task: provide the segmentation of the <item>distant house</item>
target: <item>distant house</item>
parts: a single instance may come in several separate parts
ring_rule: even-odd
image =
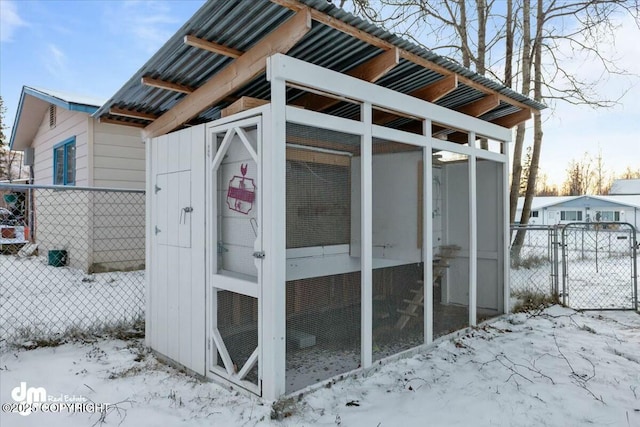
[[[551,225],[564,224],[572,222],[626,222],[632,224],[636,229],[640,229],[640,195],[618,195],[598,196],[584,195],[577,196],[537,197],[533,199],[529,223],[533,225]],[[520,219],[524,200],[524,198],[519,198],[516,214],[516,219]]]
[[[145,152],[139,128],[101,122],[91,116],[102,104],[102,100],[32,87],[23,86],[10,141],[10,149],[24,152],[25,164],[31,166],[31,181],[34,186],[104,187],[122,189],[145,189]],[[140,204],[123,203],[122,192],[56,191],[39,188],[34,191],[34,215],[30,218],[32,235],[42,253],[51,249],[62,249],[68,252],[68,265],[88,271],[137,267],[144,263],[144,195],[139,195]],[[127,254],[116,253],[113,239],[126,239]],[[112,227],[113,222],[121,226],[117,229]]]
[[[640,179],[616,179],[613,183],[611,188],[609,192],[610,195],[640,195]]]

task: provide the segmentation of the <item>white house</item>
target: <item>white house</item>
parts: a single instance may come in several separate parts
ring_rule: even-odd
[[[22,90],[10,141],[10,149],[25,152],[25,163],[31,166],[33,194],[30,198],[35,208],[30,216],[31,236],[38,244],[41,254],[53,249],[68,251],[68,265],[88,271],[141,267],[144,263],[144,196],[139,194],[137,203],[125,199],[117,192],[103,192],[79,191],[84,188],[145,189],[145,153],[139,128],[102,122],[91,116],[104,101],[81,96],[25,86]],[[78,191],[53,191],[45,186],[69,186]],[[127,249],[118,251],[117,247]]]
[[[638,231],[640,224],[640,195],[608,195],[600,196],[584,195],[577,196],[535,197],[532,202],[529,224],[534,225],[552,225],[565,224],[573,222],[626,222],[632,224]],[[516,219],[520,218],[524,201],[524,198],[519,198],[516,214]]]
[[[611,188],[608,195],[640,195],[640,179],[616,179],[613,183]]]
[[[195,373],[273,399],[364,368],[406,350],[432,343],[435,338],[508,311],[508,156],[511,127],[530,118],[544,106],[351,15],[324,0],[265,0],[250,2],[207,2],[94,116],[144,126],[147,155],[147,344],[160,356]],[[490,143],[483,149],[478,140],[484,136]]]

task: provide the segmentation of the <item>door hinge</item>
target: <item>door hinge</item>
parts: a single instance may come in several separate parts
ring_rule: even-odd
[[[258,259],[262,259],[265,258],[265,252],[263,251],[255,251],[257,252],[253,252],[253,257]]]
[[[211,348],[211,337],[208,341],[207,339],[207,349],[210,350]]]

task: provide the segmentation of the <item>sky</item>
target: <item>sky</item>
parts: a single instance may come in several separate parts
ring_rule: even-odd
[[[199,0],[127,0],[95,1],[0,0],[0,93],[7,108],[5,120],[12,127],[22,86],[26,85],[84,95],[106,100],[124,84],[205,1]],[[640,48],[640,31],[631,19],[621,21],[611,51],[618,59],[619,67],[635,75],[600,78],[602,71],[594,61],[568,58],[566,64],[576,75],[592,79],[595,75],[598,83],[594,90],[620,100],[613,108],[595,110],[589,107],[557,103],[543,113],[545,132],[540,164],[542,173],[547,174],[551,183],[561,184],[565,177],[568,163],[574,159],[578,160],[587,152],[594,156],[601,152],[607,172],[618,174],[628,167],[640,170]],[[530,136],[533,124],[531,120],[528,124]]]

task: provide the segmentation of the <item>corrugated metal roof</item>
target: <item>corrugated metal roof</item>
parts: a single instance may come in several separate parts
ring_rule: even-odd
[[[95,117],[108,116],[111,106],[158,115],[162,115],[186,95],[180,93],[143,85],[140,78],[147,76],[196,88],[200,86],[233,61],[233,59],[186,45],[183,41],[184,35],[192,35],[236,49],[246,51],[296,13],[267,0],[213,0],[204,4],[146,64],[132,76],[130,80],[95,113]],[[293,57],[337,71],[344,72],[379,54],[382,50],[347,34],[313,20],[312,28],[287,54]],[[428,50],[400,38],[337,7],[325,0],[298,0],[303,4],[320,11],[377,37],[400,48],[417,55],[512,99],[535,109],[543,109],[545,106],[465,68]],[[442,74],[404,60],[376,83],[405,94],[442,78]],[[483,92],[461,83],[457,89],[436,103],[448,108],[456,108],[483,97]],[[263,74],[232,94],[232,98],[247,96],[265,99],[270,97],[270,87]],[[195,118],[192,123],[208,121],[219,117],[221,109],[231,103],[227,101],[216,104]],[[489,120],[520,110],[519,108],[502,102],[499,107],[481,118]],[[119,120],[148,123],[140,120],[118,117]],[[352,114],[348,108],[343,114]],[[291,97],[297,92],[290,90]]]

